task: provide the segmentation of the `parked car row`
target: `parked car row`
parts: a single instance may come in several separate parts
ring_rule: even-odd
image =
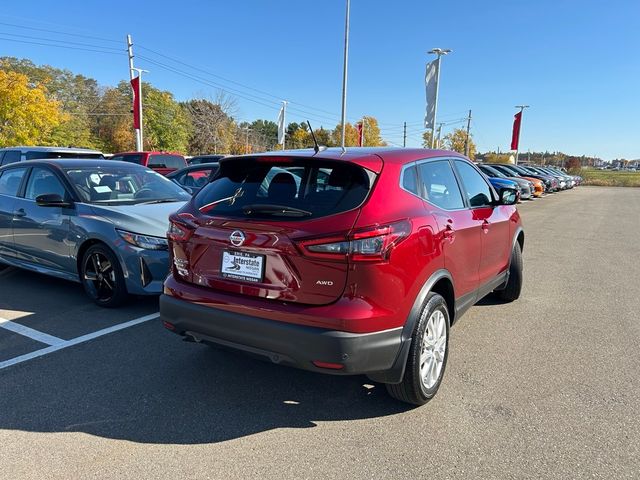
[[[449,349],[449,329],[469,307],[492,292],[505,302],[519,298],[522,285],[522,252],[525,236],[515,204],[524,190],[534,197],[540,190],[521,167],[508,166],[512,181],[494,173],[476,165],[456,152],[420,149],[358,148],[344,152],[340,149],[283,151],[216,159],[217,163],[201,163],[168,173],[172,180],[158,173],[160,168],[172,168],[175,155],[158,152],[117,153],[113,158],[66,159],[62,158],[10,162],[0,168],[0,262],[84,284],[86,293],[100,306],[116,307],[130,295],[160,294],[160,317],[165,328],[189,340],[250,352],[274,362],[317,372],[346,375],[364,374],[386,386],[392,397],[414,404],[424,404],[436,394],[444,375]],[[536,175],[544,185],[557,175]]]
[[[582,177],[578,176],[570,175],[563,171],[553,167],[535,166],[531,165],[495,164],[479,163],[478,167],[488,178],[490,182],[496,186],[503,186],[513,182],[520,193],[521,200],[530,200],[540,197],[546,193],[552,193],[573,188],[582,182]]]

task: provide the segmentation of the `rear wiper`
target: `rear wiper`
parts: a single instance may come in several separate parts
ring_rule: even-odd
[[[313,213],[309,211],[288,206],[268,204],[254,204],[250,205],[243,206],[243,211],[246,215],[250,215],[254,213],[262,213],[274,215],[298,217],[309,216],[313,215]]]

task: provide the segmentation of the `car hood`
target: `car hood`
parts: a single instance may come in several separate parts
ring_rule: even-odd
[[[520,185],[523,186],[529,186],[529,184],[530,182],[525,178],[511,177],[509,177],[506,179],[503,180],[509,180],[515,182]]]
[[[168,218],[170,214],[181,208],[186,202],[181,201],[171,202],[172,203],[127,205],[113,206],[90,205],[94,214],[104,218],[111,222],[117,228],[146,235],[161,237],[165,237],[169,224]]]
[[[507,179],[491,177],[490,179],[489,179],[493,186],[515,188],[519,185],[514,181]]]

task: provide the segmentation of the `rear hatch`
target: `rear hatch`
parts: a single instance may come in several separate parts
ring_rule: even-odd
[[[231,293],[297,303],[319,305],[331,303],[341,296],[346,285],[348,265],[345,257],[341,259],[333,255],[309,252],[304,246],[307,242],[338,245],[347,238],[358,217],[361,205],[366,201],[377,176],[374,172],[352,162],[316,159],[266,156],[254,158],[242,157],[223,161],[216,178],[195,196],[189,213],[184,213],[176,218],[184,223],[177,229],[188,229],[184,238],[170,235],[178,278],[193,284]]]

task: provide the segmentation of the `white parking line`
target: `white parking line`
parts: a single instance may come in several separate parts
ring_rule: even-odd
[[[69,340],[58,339],[63,343],[57,343],[45,348],[38,350],[7,360],[0,362],[0,370],[11,366],[67,348],[117,331],[121,330],[158,318],[159,313],[157,312],[126,322],[122,323]]]
[[[65,342],[65,340],[45,333],[0,317],[0,328],[2,328],[27,337],[37,341],[51,346],[60,344]]]

